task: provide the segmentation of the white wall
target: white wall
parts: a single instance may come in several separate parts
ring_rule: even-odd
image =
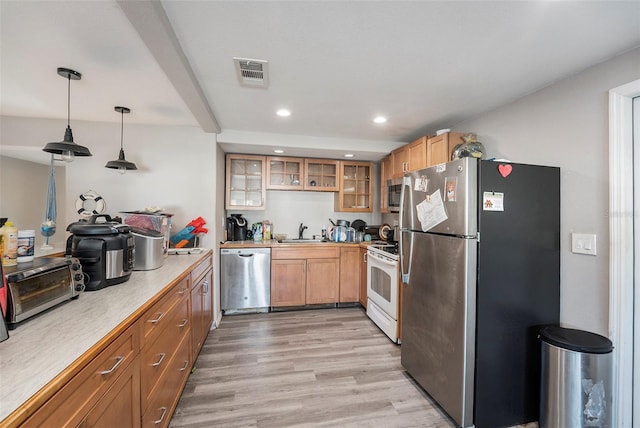
[[[609,263],[608,194],[608,90],[640,77],[640,48],[564,80],[515,102],[473,119],[456,124],[455,129],[475,131],[485,146],[490,157],[503,158],[516,162],[557,166],[561,168],[561,322],[568,326],[608,335],[608,269]],[[571,233],[596,233],[598,256],[571,254]]]
[[[20,230],[26,230],[31,229],[35,230],[35,240],[36,254],[44,243],[45,238],[40,234],[40,227],[45,215],[50,165],[0,156],[0,217],[7,217]],[[65,245],[65,231],[66,205],[57,206],[58,217],[61,221],[54,235],[49,238],[49,243],[58,251],[63,250]],[[64,167],[56,164],[54,174],[57,187],[57,194],[64,199],[66,180]]]
[[[175,214],[172,220],[172,233],[179,231],[190,221],[199,216],[205,219],[210,232],[201,239],[201,247],[213,248],[217,241],[215,202],[216,198],[216,143],[214,134],[206,134],[198,128],[192,127],[127,125],[125,119],[124,132],[124,147],[127,160],[135,162],[139,170],[120,175],[117,171],[103,167],[107,161],[117,159],[120,145],[120,123],[71,121],[75,142],[89,148],[94,156],[76,159],[66,166],[66,200],[58,200],[58,208],[62,205],[66,208],[66,219],[59,217],[58,222],[63,231],[67,224],[79,220],[74,208],[76,200],[80,194],[93,190],[105,198],[109,215],[117,215],[122,211],[138,210],[150,206],[160,206],[167,212]],[[0,145],[22,145],[26,147],[44,147],[47,141],[61,141],[67,121],[59,120],[7,117],[2,117]],[[42,212],[42,202],[33,208]]]

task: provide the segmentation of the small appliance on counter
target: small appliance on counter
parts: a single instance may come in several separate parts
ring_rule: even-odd
[[[247,240],[247,234],[248,224],[246,219],[240,214],[231,214],[226,220],[226,241],[242,241]]]
[[[140,271],[153,270],[159,268],[163,265],[164,258],[164,235],[160,232],[131,226],[131,233],[134,237],[135,249],[134,266],[133,270]]]
[[[86,291],[93,291],[128,281],[135,264],[135,241],[129,226],[113,222],[110,216],[105,214],[94,215],[87,221],[81,221],[70,224],[67,229],[72,235],[67,239],[66,254],[77,258],[80,262],[84,272],[88,277],[86,284]],[[105,222],[96,222],[100,218],[104,218]]]
[[[41,257],[29,262],[22,263],[16,266],[4,267],[3,280],[7,285],[6,320],[9,328],[13,329],[19,323],[61,303],[78,297],[78,293],[84,289],[85,283],[85,276],[80,261],[76,258],[65,258],[59,257],[51,258]]]

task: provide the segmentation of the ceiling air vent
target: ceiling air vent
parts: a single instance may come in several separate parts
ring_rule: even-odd
[[[266,88],[268,85],[268,61],[264,60],[261,60],[233,57],[237,74],[240,84],[244,86]]]

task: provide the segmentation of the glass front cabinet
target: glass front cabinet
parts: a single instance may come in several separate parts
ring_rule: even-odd
[[[373,208],[373,164],[369,162],[355,162],[341,161],[339,178],[340,182],[339,190],[335,197],[335,210],[346,212],[372,212]]]
[[[304,159],[300,158],[282,157],[272,157],[268,156],[266,159],[267,173],[267,177],[266,188],[278,190],[303,190],[304,178],[303,174],[304,166]]]
[[[338,175],[339,161],[335,160],[317,159],[305,159],[305,173],[304,190],[321,191],[334,192],[338,191],[339,187]]]
[[[236,154],[229,154],[226,158],[226,191],[225,208],[229,210],[237,209],[242,210],[265,210],[265,162],[266,158],[263,156],[256,156]]]

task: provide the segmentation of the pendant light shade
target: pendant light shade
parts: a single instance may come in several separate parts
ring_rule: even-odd
[[[70,126],[70,80],[81,80],[81,75],[79,72],[65,68],[58,68],[57,73],[68,80],[68,124],[62,141],[56,142],[48,142],[42,150],[49,153],[61,155],[63,160],[70,163],[76,156],[92,156],[92,155],[88,148],[74,143],[73,138],[72,130]]]
[[[112,169],[117,169],[122,175],[128,170],[137,170],[137,166],[132,162],[127,161],[125,158],[125,154],[123,148],[123,118],[125,113],[130,113],[130,109],[126,107],[117,106],[113,108],[117,112],[121,113],[121,145],[119,155],[117,160],[109,161],[104,167]]]

